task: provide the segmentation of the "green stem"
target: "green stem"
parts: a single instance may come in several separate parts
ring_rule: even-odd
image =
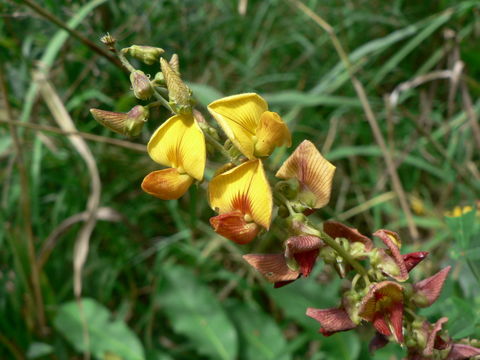
[[[328,245],[332,248],[347,262],[360,274],[363,276],[368,276],[367,272],[363,266],[356,260],[341,246],[331,237],[323,231],[319,230],[319,237]]]
[[[115,51],[116,55],[117,53],[118,58],[123,66],[124,67],[131,73],[132,72],[136,70],[130,63],[127,59],[122,51]]]
[[[150,109],[155,107],[164,106],[164,103],[162,101],[158,100],[157,101],[150,103],[149,104],[145,106],[145,108]]]
[[[230,155],[220,143],[211,135],[206,131],[203,131],[206,141],[210,144],[224,156],[228,161],[232,161],[232,159]]]
[[[287,208],[288,210],[290,215],[292,216],[296,214],[295,210],[293,209],[289,200],[282,194],[278,192],[274,192],[274,197],[276,197],[279,202],[284,204]]]
[[[155,88],[154,90],[154,95],[158,102],[168,110],[172,113],[175,113],[166,99],[160,94],[158,92]]]

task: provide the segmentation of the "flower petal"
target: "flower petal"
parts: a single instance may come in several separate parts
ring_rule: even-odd
[[[245,215],[250,215],[254,222],[268,229],[271,221],[273,203],[271,190],[267,179],[265,175],[261,160],[251,160],[216,176],[209,182],[209,199],[210,205],[213,209],[221,214],[228,213],[237,210],[241,211]]]
[[[300,267],[299,270],[301,274],[305,277],[308,277],[311,272],[316,261],[319,253],[319,249],[315,249],[308,251],[294,254],[293,256],[296,261]]]
[[[314,208],[320,208],[326,205],[330,198],[331,188],[335,167],[325,159],[310,141],[304,140],[296,149],[292,154],[283,164],[277,172],[276,176],[283,179],[297,178],[301,186],[299,197],[307,206]]]
[[[373,247],[373,243],[371,239],[364,235],[360,233],[357,229],[349,227],[341,223],[334,221],[327,221],[323,223],[323,228],[326,233],[333,238],[344,238],[352,242],[362,242],[365,246],[365,250],[370,251]]]
[[[318,237],[309,235],[305,235],[301,236],[296,236],[288,238],[286,242],[286,257],[290,257],[294,254],[300,253],[313,250],[317,250],[325,245],[323,241]]]
[[[399,246],[401,246],[401,241],[397,234],[391,231],[382,229],[377,231],[372,235],[380,238],[384,243],[388,247],[395,262],[399,268],[400,272],[397,276],[392,276],[398,281],[403,282],[407,280],[409,276],[403,257],[400,253]]]
[[[450,352],[447,358],[447,360],[458,360],[469,359],[475,356],[476,356],[480,355],[480,349],[469,345],[461,344],[453,344]]]
[[[449,318],[445,317],[442,317],[434,324],[432,329],[429,333],[427,339],[427,343],[424,350],[423,351],[423,355],[428,356],[434,355],[433,354],[434,350],[438,332],[442,330],[442,328],[443,324],[447,322]]]
[[[359,308],[359,316],[368,321],[372,321],[377,313],[381,313],[390,312],[391,308],[394,303],[403,303],[403,288],[397,283],[390,281],[383,281],[378,283],[372,284],[366,296],[363,298]]]
[[[215,101],[208,106],[209,111],[222,128],[226,135],[233,143],[248,159],[254,159],[254,137],[260,122],[261,115],[268,110],[268,106],[265,100],[257,94],[253,93],[246,93],[223,98]]]
[[[389,314],[389,320],[392,327],[393,333],[395,338],[398,343],[403,343],[404,339],[403,334],[403,302],[394,302],[394,303]]]
[[[375,335],[372,339],[369,344],[369,350],[372,354],[373,353],[379,349],[380,349],[387,345],[389,341],[388,340],[384,335],[378,332],[377,331]]]
[[[180,173],[186,173],[197,180],[201,181],[203,177],[206,160],[205,138],[202,131],[194,119],[192,115],[175,115],[169,119],[158,128],[152,136],[147,146],[148,152],[151,158],[156,162],[160,164],[178,169]]]
[[[246,244],[252,241],[258,234],[261,228],[254,222],[247,223],[244,218],[244,214],[237,210],[233,212],[223,214],[210,218],[210,223],[217,233],[234,242],[240,244]]]
[[[414,285],[415,295],[412,299],[418,307],[427,307],[433,304],[439,297],[445,281],[452,266],[448,266],[440,271],[436,274],[419,282]]]
[[[345,310],[340,308],[320,309],[311,308],[307,308],[306,315],[318,321],[322,326],[319,332],[320,332],[325,336],[329,336],[336,332],[349,330],[355,328],[356,324],[352,321]]]
[[[266,111],[261,115],[259,127],[256,132],[257,140],[254,147],[254,152],[255,156],[262,157],[269,156],[273,151],[275,147],[279,147],[285,145],[290,148],[291,144],[291,135],[287,126],[280,116],[274,112]]]
[[[177,199],[184,195],[194,180],[192,177],[186,174],[180,174],[175,168],[170,168],[152,172],[145,177],[141,186],[143,190],[149,194],[164,200],[170,200]]]
[[[298,271],[294,271],[289,268],[283,255],[284,254],[248,254],[243,256],[246,261],[259,272],[270,282],[274,283],[295,280],[301,275]]]
[[[427,257],[429,253],[427,252],[419,251],[421,252],[414,252],[402,255],[407,271],[409,272],[419,264],[423,259]]]

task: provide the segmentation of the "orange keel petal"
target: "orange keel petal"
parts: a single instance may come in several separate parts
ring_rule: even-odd
[[[184,195],[194,180],[192,177],[186,174],[180,174],[175,168],[167,168],[169,169],[160,170],[152,172],[145,177],[141,185],[143,190],[149,194],[164,200],[170,200],[177,199]]]
[[[217,233],[234,242],[240,244],[246,244],[252,241],[258,234],[261,228],[256,223],[250,222],[249,223],[245,221],[244,216],[240,211],[235,211],[229,213],[223,214],[210,218],[210,223]]]

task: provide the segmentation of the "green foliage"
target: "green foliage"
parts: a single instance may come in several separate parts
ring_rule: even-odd
[[[165,309],[165,314],[169,318],[174,330],[190,339],[198,352],[207,356],[212,359],[220,359],[225,360],[237,358],[238,346],[237,335],[232,321],[228,318],[221,305],[209,288],[197,281],[193,272],[181,267],[164,268],[167,284],[157,298],[159,305]]]
[[[122,320],[116,319],[112,319],[112,315],[109,310],[95,300],[87,298],[83,298],[80,304],[74,301],[61,305],[55,318],[53,323],[55,327],[70,343],[78,352],[89,352],[99,360],[105,360],[109,354],[125,360],[141,360],[145,359],[144,351],[142,345],[137,337],[127,326]]]

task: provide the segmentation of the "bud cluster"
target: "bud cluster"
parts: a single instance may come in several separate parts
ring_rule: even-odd
[[[142,190],[163,200],[177,199],[184,195],[192,184],[203,182],[207,156],[222,155],[226,161],[216,169],[208,185],[208,199],[210,207],[218,214],[210,218],[210,223],[216,233],[238,244],[247,244],[260,237],[273,226],[281,226],[285,234],[282,251],[274,254],[247,254],[242,258],[276,287],[284,286],[303,277],[308,277],[319,258],[334,269],[340,277],[349,280],[349,285],[344,291],[337,307],[328,309],[308,308],[306,314],[320,323],[320,332],[325,336],[355,328],[363,322],[370,322],[377,332],[370,345],[372,352],[393,340],[408,349],[408,359],[466,359],[480,354],[480,349],[466,344],[454,343],[441,326],[448,320],[444,317],[432,324],[416,313],[416,309],[431,306],[438,298],[451,267],[446,267],[434,275],[416,283],[408,283],[410,271],[427,256],[427,252],[401,253],[402,241],[396,232],[382,229],[372,234],[381,241],[381,246],[377,246],[371,238],[337,221],[325,221],[321,227],[312,225],[308,216],[329,202],[335,167],[323,157],[312,142],[304,140],[274,173],[268,175],[268,158],[277,147],[291,146],[291,133],[279,114],[269,110],[267,102],[256,93],[239,94],[216,100],[207,106],[209,112],[225,135],[222,143],[219,133],[194,106],[192,92],[180,76],[178,55],[173,55],[169,62],[161,57],[165,51],[160,48],[133,45],[116,54],[130,72],[130,79],[134,96],[141,101],[156,100],[144,106],[138,105],[125,114],[95,109],[90,110],[96,120],[117,133],[132,136],[139,135],[152,107],[164,106],[174,114],[162,123],[152,135],[147,145],[148,153],[152,160],[166,168],[148,173],[142,183]],[[161,70],[152,77],[133,67],[124,56],[130,56],[148,65],[158,64]],[[114,48],[116,42],[110,36],[103,39],[107,46]],[[274,178],[273,191],[270,183]]]

